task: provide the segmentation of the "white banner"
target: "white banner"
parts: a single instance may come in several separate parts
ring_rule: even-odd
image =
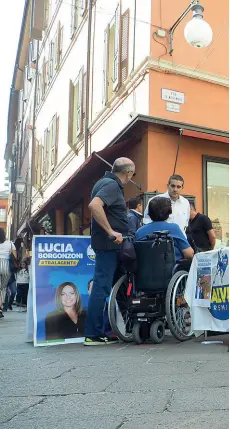
[[[196,336],[199,336],[205,330],[210,331],[229,332],[229,266],[228,262],[229,256],[229,248],[223,248],[203,253],[196,254],[193,259],[188,278],[185,294],[185,298],[190,308],[192,323],[192,328]]]

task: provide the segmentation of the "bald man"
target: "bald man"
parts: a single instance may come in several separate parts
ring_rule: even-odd
[[[91,244],[96,255],[93,288],[89,300],[85,329],[85,345],[89,346],[113,344],[119,340],[106,336],[103,330],[104,324],[104,310],[107,296],[109,297],[113,283],[114,275],[119,263],[119,248],[123,240],[123,236],[128,235],[128,221],[126,207],[126,203],[124,197],[124,185],[128,183],[135,173],[135,165],[129,158],[119,158],[113,163],[112,172],[106,172],[104,177],[97,182],[92,190],[91,199],[89,206],[92,216],[92,231]],[[108,238],[114,236],[114,241]]]

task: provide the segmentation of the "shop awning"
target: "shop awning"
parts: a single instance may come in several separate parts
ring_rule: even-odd
[[[50,209],[54,207],[58,208],[63,206],[63,200],[69,200],[74,197],[75,201],[81,197],[81,192],[83,193],[84,188],[84,184],[99,178],[97,174],[101,175],[102,170],[105,171],[106,163],[112,164],[116,158],[124,155],[124,151],[130,146],[138,142],[140,139],[137,138],[130,141],[130,139],[124,140],[118,143],[109,145],[104,149],[100,151],[92,153],[85,161],[75,172],[52,196],[40,209],[33,218],[36,218],[41,215],[41,213],[49,211]],[[136,184],[136,185],[140,190],[140,185]],[[108,165],[108,170],[110,170],[110,166]],[[76,193],[76,189],[78,189],[77,196]]]

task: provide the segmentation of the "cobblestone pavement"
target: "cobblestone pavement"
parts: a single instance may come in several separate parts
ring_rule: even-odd
[[[176,429],[180,428],[189,429],[228,429],[228,354],[226,345],[202,345],[199,338],[183,343],[179,343],[169,335],[161,345],[144,345],[140,346],[121,344],[102,347],[85,348],[81,345],[70,345],[34,348],[33,345],[25,342],[25,313],[7,312],[4,319],[0,320],[0,378],[1,382],[0,429],[64,429],[68,428],[87,429]]]

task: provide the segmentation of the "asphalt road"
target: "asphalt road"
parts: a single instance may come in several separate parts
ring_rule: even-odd
[[[168,429],[210,429],[225,429],[229,428],[228,415],[228,354],[226,345],[202,345],[200,341],[194,339],[184,343],[179,343],[168,335],[162,345],[145,345],[139,346],[122,344],[99,347],[85,348],[81,345],[70,345],[34,348],[33,345],[25,342],[25,313],[9,312],[0,321],[0,383],[1,387],[0,410],[0,429],[66,429]]]

